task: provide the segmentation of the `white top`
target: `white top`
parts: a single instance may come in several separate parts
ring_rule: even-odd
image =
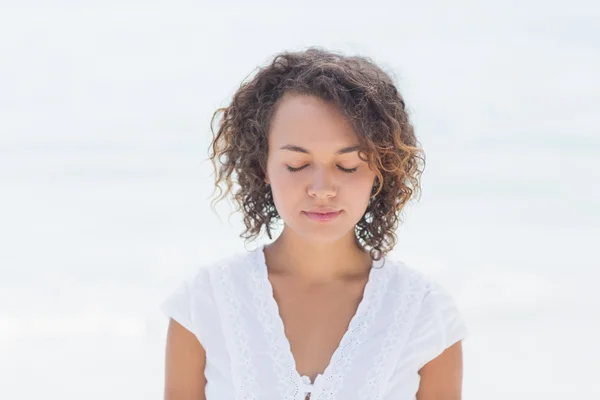
[[[344,399],[414,400],[419,386],[419,369],[443,352],[448,347],[467,336],[466,326],[450,295],[438,284],[400,261],[385,258],[373,263],[361,302],[328,366],[312,383],[309,378],[298,373],[268,277],[263,245],[255,250],[231,255],[211,265],[200,268],[180,285],[161,305],[161,310],[195,334],[206,351],[206,396],[207,400],[242,399],[304,400],[309,392],[311,400]]]

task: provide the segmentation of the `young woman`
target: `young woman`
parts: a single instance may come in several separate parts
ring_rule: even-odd
[[[386,257],[397,241],[395,233],[404,205],[419,193],[424,157],[405,109],[405,103],[390,77],[367,58],[346,56],[312,47],[303,52],[283,52],[240,87],[229,106],[215,111],[221,118],[210,149],[219,195],[215,202],[231,194],[243,213],[246,230],[240,235],[248,240],[257,239],[264,230],[270,239],[279,220],[284,227],[274,242],[248,251],[223,256],[219,262],[201,267],[161,304],[170,319],[166,348],[165,400],[283,399],[287,400],[364,399],[399,400],[460,400],[463,375],[461,341],[466,335],[466,327],[450,295],[438,284],[402,262]]]

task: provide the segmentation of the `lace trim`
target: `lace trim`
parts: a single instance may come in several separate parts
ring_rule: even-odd
[[[222,290],[217,290],[215,294],[219,296],[221,301],[217,302],[222,305],[222,311],[224,312],[223,325],[232,365],[232,373],[235,384],[235,399],[254,400],[259,398],[260,389],[256,379],[255,372],[256,370],[252,362],[251,352],[247,330],[244,326],[240,312],[240,301],[234,287],[231,271],[231,266],[226,263],[219,267],[217,280]]]
[[[341,390],[347,370],[351,367],[358,350],[368,337],[369,329],[381,308],[387,286],[392,280],[392,274],[401,275],[400,287],[394,288],[395,298],[393,322],[370,367],[364,384],[357,394],[361,400],[378,400],[383,396],[396,362],[401,355],[419,310],[418,301],[422,300],[425,286],[419,282],[419,274],[401,264],[382,268],[383,260],[374,263],[362,300],[327,368],[314,382],[310,400],[334,400]],[[251,290],[256,312],[264,331],[269,353],[272,358],[280,400],[304,400],[304,382],[297,369],[284,328],[272,291],[266,269],[262,267],[264,256],[260,247],[252,252],[250,265],[240,270],[249,275],[249,281],[255,290]],[[261,393],[256,378],[247,331],[242,318],[239,295],[235,289],[229,264],[219,268],[217,281],[222,288],[215,293],[219,296],[222,309],[224,329],[231,358],[236,399],[259,399]]]
[[[389,268],[382,268],[384,260],[374,262],[362,299],[347,329],[324,372],[314,382],[311,400],[323,400],[334,399],[342,386],[346,371],[350,368],[359,346],[365,341],[372,321],[381,307],[383,297],[385,292],[384,287],[390,273]],[[279,387],[283,399],[290,400],[304,398],[304,393],[299,396],[303,382],[297,370],[289,342],[285,336],[285,331],[281,318],[277,318],[279,311],[276,303],[273,298],[273,289],[269,282],[265,264],[263,247],[255,250],[251,271],[253,283],[257,289],[254,293],[254,299],[259,317],[264,327],[266,336],[269,346],[269,351],[272,356]]]
[[[390,268],[383,268],[385,258],[379,261],[375,261],[371,270],[369,280],[373,279],[373,282],[368,282],[363,295],[363,299],[359,304],[356,314],[351,320],[348,329],[347,333],[343,336],[339,346],[333,354],[330,364],[323,375],[325,379],[323,386],[317,389],[316,398],[323,400],[335,399],[343,384],[346,372],[351,366],[360,346],[366,339],[373,320],[377,315],[382,304],[382,300],[385,293],[384,287],[390,273]]]
[[[279,312],[276,303],[272,301],[273,297],[272,288],[268,282],[268,277],[263,269],[261,264],[264,260],[264,255],[262,246],[252,252],[252,262],[249,271],[251,275],[252,283],[256,289],[253,292],[253,298],[261,325],[264,329],[265,335],[269,348],[269,352],[272,359],[280,395],[282,400],[292,400],[297,399],[300,392],[300,386],[297,380],[297,373],[295,364],[289,343],[286,339],[280,332],[284,332],[284,327],[281,318],[274,318]]]
[[[381,399],[384,394],[396,363],[404,348],[416,319],[419,308],[416,303],[423,299],[424,285],[419,284],[419,275],[415,272],[401,264],[398,268],[398,273],[402,278],[402,283],[395,301],[395,310],[393,324],[389,330],[373,363],[369,371],[367,381],[359,392],[360,400],[372,400]]]

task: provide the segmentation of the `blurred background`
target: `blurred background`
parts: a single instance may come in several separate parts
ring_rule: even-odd
[[[241,82],[278,52],[316,46],[370,57],[393,76],[405,98],[427,159],[421,200],[407,208],[393,256],[433,276],[454,295],[470,327],[470,336],[465,342],[464,400],[600,398],[600,306],[598,240],[600,236],[600,126],[597,122],[600,91],[600,5],[591,1],[353,1],[157,1],[109,0],[94,2],[1,0],[0,15],[0,397],[4,399],[162,399],[166,319],[157,308],[164,297],[197,268],[232,251],[244,249],[239,220],[223,202],[217,216],[210,208],[212,169],[207,161],[210,117],[216,108],[226,105]]]

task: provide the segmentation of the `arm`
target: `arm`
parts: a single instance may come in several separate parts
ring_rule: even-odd
[[[444,352],[421,368],[419,372],[421,379],[419,389],[416,396],[417,400],[461,400],[463,367],[462,346],[461,341],[459,341],[447,348]]]
[[[165,364],[165,381],[164,400],[206,400],[205,391],[206,379],[204,373],[206,358],[205,350],[195,335],[171,318],[169,324],[167,336]]]

